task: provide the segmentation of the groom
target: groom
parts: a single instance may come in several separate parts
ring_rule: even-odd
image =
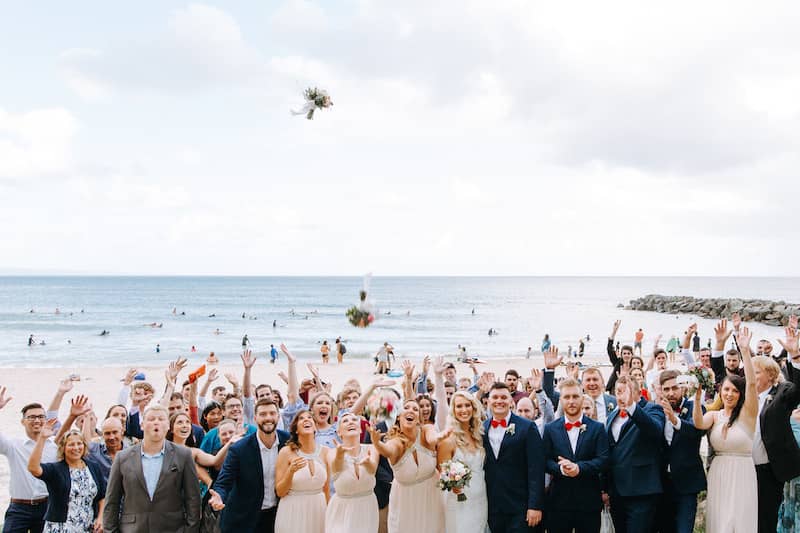
[[[485,476],[488,499],[488,524],[492,533],[526,533],[541,523],[544,506],[544,479],[545,461],[542,441],[535,424],[511,413],[512,395],[506,383],[496,382],[489,391],[488,404],[493,417],[484,423],[484,445],[486,453]]]

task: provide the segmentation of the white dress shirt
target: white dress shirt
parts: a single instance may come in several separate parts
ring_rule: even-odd
[[[606,422],[608,414],[607,407],[605,403],[605,395],[601,394],[594,400],[596,405],[597,415],[597,420],[602,423]]]
[[[666,420],[664,430],[665,439],[668,445],[671,445],[672,440],[674,436],[674,432],[680,430],[681,426],[681,419],[676,412],[677,424],[672,424],[667,416]]]
[[[275,440],[271,448],[267,447],[257,433],[256,438],[259,445],[262,462],[263,473],[264,495],[261,507],[262,510],[269,509],[276,506],[278,502],[275,490],[275,470],[278,453],[278,439],[276,434]]]
[[[573,454],[575,453],[578,439],[579,435],[584,423],[582,414],[576,421],[580,421],[582,425],[579,427],[574,427],[570,429],[567,433]],[[565,423],[574,423],[574,421],[570,421],[565,416]]]
[[[496,459],[498,457],[501,445],[506,432],[507,432],[510,422],[511,412],[505,418],[507,426],[503,428],[500,424],[496,427],[492,427],[490,422],[488,433],[489,442]]]
[[[623,418],[620,412],[616,417],[612,423],[611,428],[612,434],[615,441],[619,441],[619,436],[622,428],[628,421],[631,416],[634,412],[636,408],[636,404],[635,403],[624,409],[628,412],[628,417]]]
[[[769,394],[772,388],[769,388],[758,395],[758,415],[756,421],[753,442],[752,455],[755,465],[761,465],[769,463],[769,460],[765,446],[761,436],[761,425],[760,416]]]
[[[48,491],[44,482],[31,475],[28,470],[28,462],[37,441],[24,437],[6,437],[0,433],[0,454],[6,455],[9,465],[9,486],[8,490],[10,498],[32,500],[48,497]],[[45,443],[40,463],[56,462],[56,456],[57,448],[51,437]]]

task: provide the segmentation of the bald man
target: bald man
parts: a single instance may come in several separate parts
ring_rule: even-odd
[[[119,419],[114,417],[109,417],[102,423],[101,430],[104,442],[100,443],[91,443],[89,453],[91,457],[100,467],[104,480],[107,482],[110,472],[111,466],[116,455],[123,447],[123,440],[124,430]]]

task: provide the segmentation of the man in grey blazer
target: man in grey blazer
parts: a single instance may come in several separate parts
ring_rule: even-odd
[[[103,515],[103,528],[106,533],[195,533],[199,531],[201,515],[201,503],[198,480],[192,455],[188,448],[175,445],[165,439],[168,428],[168,410],[161,406],[152,406],[144,412],[142,427],[144,436],[142,442],[119,452],[112,465],[106,495],[106,505]]]

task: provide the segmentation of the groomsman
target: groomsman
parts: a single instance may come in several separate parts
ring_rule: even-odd
[[[601,496],[602,488],[601,474],[606,470],[609,457],[608,441],[603,424],[582,416],[583,393],[577,380],[567,378],[559,383],[560,401],[565,415],[546,425],[543,440],[546,462],[546,471],[553,477],[546,503],[545,522],[550,533],[571,533],[574,529],[576,533],[597,533],[600,529],[600,514],[603,504]]]
[[[666,420],[663,435],[665,444],[662,477],[664,497],[660,499],[656,527],[660,533],[692,533],[695,521],[698,493],[706,488],[706,477],[703,463],[700,454],[700,443],[705,432],[694,427],[692,417],[693,401],[685,399],[685,387],[678,385],[677,379],[680,374],[677,370],[666,370],[660,374],[661,398],[659,404],[663,408]]]
[[[589,367],[584,369],[582,376],[582,386],[584,393],[590,396],[594,402],[597,413],[597,420],[605,424],[608,415],[617,407],[617,401],[613,396],[605,393],[605,388],[601,372],[597,368]],[[543,387],[544,391],[550,399],[557,410],[559,405],[559,393],[554,388],[554,370],[563,360],[563,356],[559,356],[557,347],[552,346],[549,350],[543,353],[545,368],[543,379]]]
[[[610,447],[609,489],[612,519],[617,533],[636,533],[649,531],[653,522],[658,495],[663,492],[660,476],[661,452],[665,418],[662,406],[647,402],[640,398],[641,384],[628,376],[622,376],[616,381],[615,390],[618,407],[610,415],[607,421],[607,429]]]

